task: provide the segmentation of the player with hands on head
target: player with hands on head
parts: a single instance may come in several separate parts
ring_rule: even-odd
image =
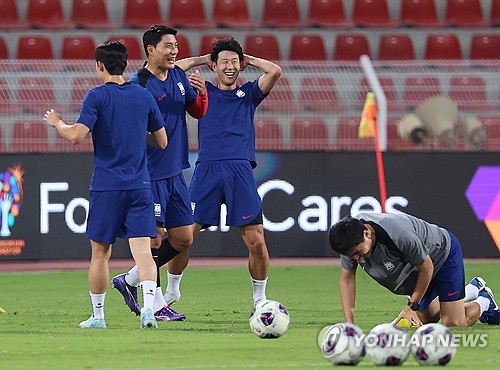
[[[347,217],[333,225],[329,232],[329,239],[332,249],[341,255],[340,293],[345,321],[354,324],[354,312],[356,292],[356,271],[358,265],[375,280],[395,294],[408,296],[408,303],[392,323],[396,324],[403,319],[416,326],[441,320],[444,325],[465,327],[474,324],[478,319],[482,322],[499,325],[500,313],[491,291],[482,278],[474,277],[466,286],[463,260],[460,243],[454,235],[445,229],[405,213],[391,214],[360,213],[356,218]]]
[[[168,141],[161,114],[152,96],[142,88],[125,81],[123,72],[127,65],[127,49],[120,42],[112,41],[100,45],[95,49],[96,71],[103,84],[88,91],[84,98],[80,112],[75,124],[66,124],[59,113],[51,109],[45,112],[44,120],[47,124],[55,128],[61,137],[74,144],[82,142],[91,131],[94,148],[94,169],[91,182],[89,210],[87,222],[87,236],[90,240],[92,252],[88,278],[92,308],[92,316],[79,324],[83,328],[107,328],[104,316],[104,304],[106,291],[109,280],[109,268],[108,263],[112,247],[117,237],[128,239],[132,255],[138,267],[140,284],[143,295],[143,305],[140,319],[142,328],[157,326],[153,310],[154,296],[156,284],[156,270],[149,246],[151,238],[156,237],[152,192],[147,168],[146,143],[158,146],[160,151],[166,147]]]
[[[194,216],[194,238],[204,228],[214,225],[219,225],[221,204],[225,204],[227,208],[227,225],[238,227],[243,240],[249,251],[249,270],[251,277],[254,304],[266,299],[266,289],[269,267],[269,257],[262,222],[262,206],[252,171],[256,166],[254,117],[256,109],[272,90],[282,73],[280,66],[267,60],[243,54],[240,44],[233,38],[225,38],[215,41],[211,54],[188,58],[175,63],[185,71],[204,64],[217,73],[219,83],[216,87],[211,82],[206,83],[210,103],[206,115],[198,121],[198,140],[199,144],[198,157],[193,177],[190,186],[190,193]],[[169,261],[167,268],[169,274],[181,277],[189,259],[188,250]],[[239,86],[237,82],[239,73],[251,65],[263,73],[259,78]],[[180,296],[179,285],[180,277],[176,282],[169,279],[167,288],[166,297],[174,300]]]

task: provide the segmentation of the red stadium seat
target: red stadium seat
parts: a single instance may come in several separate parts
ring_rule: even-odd
[[[301,82],[300,97],[300,101],[303,105],[305,110],[322,112],[329,111],[340,111],[346,108],[339,100],[337,96],[337,92],[334,80],[330,77],[307,76],[302,78]]]
[[[19,81],[19,88],[17,94],[17,100],[24,111],[41,115],[45,111],[50,108],[52,108],[60,112],[62,112],[56,101],[55,90],[51,78],[45,77],[22,77]]]
[[[275,35],[271,34],[247,34],[245,37],[244,47],[244,51],[246,54],[266,59],[268,60],[277,61],[281,60],[281,55],[279,46],[278,41]]]
[[[178,33],[179,34],[175,35],[176,39],[178,43],[178,53],[176,57],[176,60],[187,58],[192,56],[191,51],[189,40],[187,37]]]
[[[145,29],[149,28],[152,25],[162,24],[163,23],[158,2],[158,0],[127,0],[125,5],[124,26],[129,27]]]
[[[302,21],[301,19],[297,0],[264,0],[264,6],[262,20],[263,25],[267,27],[290,28],[299,28],[307,26],[307,23]]]
[[[337,34],[336,39],[334,51],[334,60],[341,61],[358,61],[360,56],[364,54],[370,56],[369,46],[367,37],[362,34]]]
[[[310,118],[300,118],[294,119],[291,126],[290,147],[293,150],[309,150],[313,151],[320,150],[322,151],[330,149],[328,130],[324,121],[319,118],[312,117]]]
[[[488,110],[494,108],[494,105],[489,102],[486,93],[485,82],[482,77],[477,75],[475,76],[454,76],[450,81],[450,90],[449,95],[451,99],[458,103],[459,108],[470,110]]]
[[[213,8],[213,22],[220,27],[239,28],[248,29],[257,27],[260,22],[252,21],[250,18],[246,0],[215,0]]]
[[[302,110],[302,106],[294,97],[289,80],[285,77],[283,77],[278,80],[276,84],[268,96],[260,105],[260,109],[265,111],[282,112],[296,112]]]
[[[344,116],[339,119],[336,126],[335,147],[338,150],[350,150],[357,151],[374,150],[374,140],[370,138],[359,139],[358,134],[360,122],[360,116]]]
[[[65,20],[62,5],[60,0],[29,0],[27,15],[27,19],[34,27],[58,30],[74,28],[76,26],[73,22]]]
[[[395,60],[415,60],[415,54],[412,40],[410,36],[406,34],[381,34],[380,37],[379,47],[378,60],[384,61]]]
[[[5,77],[0,77],[0,115],[4,114],[7,115],[17,114],[21,111],[20,106],[13,101],[12,96],[13,96],[9,85]]]
[[[490,150],[494,150],[496,151],[500,150],[500,118],[497,114],[493,116],[480,116],[478,117],[487,133],[487,137],[488,137],[486,145],[486,149]]]
[[[171,0],[169,10],[169,19],[168,24],[174,27],[187,28],[212,28],[215,26],[213,22],[208,22],[204,6],[204,1],[200,0]]]
[[[397,27],[396,23],[391,21],[390,18],[388,5],[386,0],[355,0],[352,18],[356,25],[362,27]]]
[[[214,43],[218,40],[222,38],[232,37],[231,36],[230,34],[204,34],[201,38],[200,43],[200,47],[199,54],[201,55],[210,54],[212,50],[213,44]]]
[[[474,34],[471,39],[470,52],[470,59],[477,60],[500,60],[500,34]]]
[[[343,0],[310,0],[309,4],[308,19],[311,26],[330,28],[349,28],[353,26],[353,22],[346,19]]]
[[[322,36],[319,34],[310,34],[306,35],[302,34],[295,34],[291,36],[290,53],[289,60],[296,61],[323,61],[327,60],[326,52]]]
[[[491,0],[491,1],[490,22],[492,26],[496,26],[500,25],[500,0]]]
[[[254,122],[255,132],[256,146],[256,150],[261,151],[266,151],[281,150],[285,149],[282,133],[281,126],[278,120],[274,118],[257,118]]]
[[[446,23],[438,19],[437,13],[434,0],[402,0],[401,5],[400,20],[400,24],[404,26],[419,27],[444,27]]]
[[[29,23],[20,21],[19,16],[17,5],[17,0],[0,0],[0,29],[26,29],[30,27]]]
[[[73,3],[71,19],[78,27],[89,29],[106,30],[117,28],[117,25],[109,20],[105,2],[104,0],[73,0]]]
[[[97,77],[74,77],[72,84],[71,96],[69,104],[73,111],[79,111],[82,105],[83,100],[85,95],[87,91],[93,88],[102,84],[101,80]]]
[[[424,75],[426,76],[407,77],[405,80],[404,103],[410,107],[415,107],[427,98],[441,94],[441,88],[439,78],[435,76]]]
[[[464,27],[488,27],[490,22],[485,20],[483,16],[480,0],[447,0],[445,19],[449,26]]]
[[[403,109],[404,105],[400,101],[392,78],[388,76],[378,76],[379,82],[383,90],[387,101],[389,111],[399,110]],[[372,90],[369,85],[368,81],[366,77],[362,77],[360,81],[359,102],[360,106],[364,104],[366,97],[367,93]]]
[[[0,59],[8,59],[9,57],[7,46],[3,37],[0,36]]]
[[[18,40],[17,55],[16,53],[17,59],[52,59],[54,58],[52,45],[49,37],[41,35],[33,35],[31,36],[21,36]]]
[[[128,52],[128,60],[141,60],[145,57],[142,45],[139,41],[137,37],[133,35],[110,35],[107,40],[113,41],[117,41],[123,44],[127,48]]]
[[[93,60],[95,51],[95,42],[91,36],[67,36],[63,38],[62,46],[61,59],[80,60]]]
[[[14,122],[12,130],[12,139],[10,147],[10,151],[17,152],[44,152],[48,151],[48,140],[47,125],[39,120],[19,120]]]
[[[462,59],[462,54],[461,50],[460,43],[456,34],[427,34],[425,50],[424,55],[424,59],[429,60],[458,60]]]

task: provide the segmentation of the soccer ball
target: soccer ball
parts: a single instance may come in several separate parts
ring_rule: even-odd
[[[356,365],[362,360],[365,355],[365,348],[363,340],[363,332],[358,326],[345,323],[339,323],[326,327],[320,333],[318,339],[318,343],[322,352],[323,356],[335,365]]]
[[[400,365],[407,359],[410,349],[408,345],[408,333],[403,329],[392,324],[385,323],[375,326],[365,338],[365,345],[367,354],[375,365],[395,366]]]
[[[411,339],[411,351],[417,362],[421,365],[445,365],[450,362],[456,352],[456,346],[454,342],[454,337],[450,330],[444,325],[436,323],[429,323],[418,328]]]
[[[289,314],[285,306],[278,302],[273,300],[265,300],[258,303],[253,309],[251,313],[249,322],[252,332],[261,338],[278,338],[285,334],[289,326],[290,318]]]

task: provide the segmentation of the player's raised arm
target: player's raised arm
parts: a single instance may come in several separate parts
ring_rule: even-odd
[[[179,60],[174,63],[183,70],[186,71],[197,66],[205,65],[212,69],[211,65],[212,63],[210,54],[206,54],[201,56],[191,57]]]
[[[342,267],[341,268],[341,273],[339,286],[340,288],[340,294],[344,316],[345,321],[348,323],[354,323],[354,313],[356,290],[356,270],[348,270]]]
[[[84,140],[86,136],[90,131],[89,127],[83,124],[77,123],[72,125],[68,124],[63,120],[61,115],[57,112],[50,108],[45,114],[43,120],[49,125],[55,128],[60,136],[69,142],[73,144],[78,144]]]
[[[264,73],[259,79],[259,87],[263,94],[268,94],[282,75],[282,71],[281,67],[274,63],[264,59],[244,54],[244,57],[241,70],[243,71],[246,67],[250,65],[255,67]]]

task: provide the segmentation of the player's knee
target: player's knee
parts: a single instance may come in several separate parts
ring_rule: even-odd
[[[186,237],[178,239],[175,240],[173,244],[171,241],[171,243],[174,247],[176,249],[179,251],[182,251],[190,247],[193,243],[193,238],[191,235],[190,237]]]

